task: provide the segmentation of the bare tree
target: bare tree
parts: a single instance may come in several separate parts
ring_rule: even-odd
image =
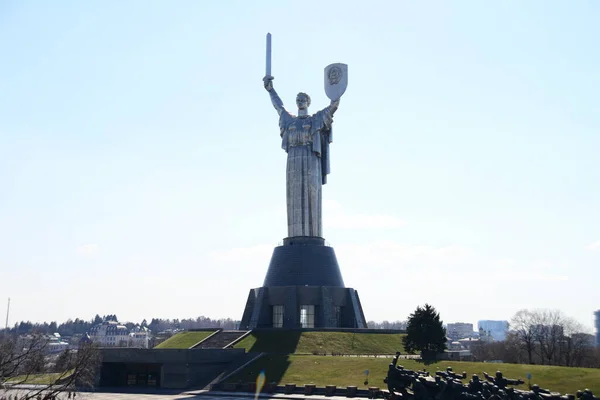
[[[46,361],[46,354],[49,341],[44,335],[30,335],[24,338],[16,335],[4,335],[0,340],[0,384],[6,388],[22,388],[20,385],[28,384],[27,388],[22,389],[19,398],[23,400],[35,399],[53,399],[60,393],[68,391],[72,392],[80,388],[86,388],[93,387],[97,371],[100,364],[100,354],[98,348],[91,343],[82,344],[76,351],[70,351],[63,358],[65,369],[51,374]]]
[[[533,364],[533,360],[535,345],[535,338],[534,317],[529,310],[525,309],[518,311],[512,319],[510,325],[519,345],[527,354],[527,360],[528,364]]]
[[[558,310],[544,310],[534,310],[529,313],[532,317],[531,321],[533,325],[534,338],[539,347],[539,353],[541,357],[542,364],[549,365],[553,365],[557,364],[557,355],[561,343],[564,337],[564,327],[567,318]]]
[[[526,354],[528,363],[537,363],[547,365],[587,366],[593,362],[593,339],[578,322],[557,310],[539,309],[535,310],[519,310],[512,319],[512,330],[510,334]]]

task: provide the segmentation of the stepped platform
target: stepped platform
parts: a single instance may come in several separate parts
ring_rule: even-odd
[[[249,331],[238,330],[232,331],[224,330],[220,330],[215,333],[196,345],[191,348],[196,349],[225,349],[248,333]]]

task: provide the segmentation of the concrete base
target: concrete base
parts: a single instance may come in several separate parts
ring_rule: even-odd
[[[245,330],[257,328],[282,328],[287,329],[310,328],[368,328],[357,291],[351,288],[345,287],[333,248],[326,246],[323,238],[315,237],[294,237],[284,239],[283,245],[275,247],[262,288],[251,288],[239,329]],[[314,311],[311,326],[302,325],[301,310],[302,306],[311,306]],[[277,306],[283,307],[283,324],[274,323],[274,308]]]
[[[126,348],[101,348],[102,364],[97,377],[97,386],[104,387],[124,387],[128,386],[179,389],[194,387],[204,387],[225,371],[235,362],[246,357],[245,349],[148,349]]]
[[[312,328],[367,328],[366,322],[357,291],[351,288],[322,286],[275,286],[273,287],[263,287],[250,290],[244,313],[240,325],[240,329],[271,328],[277,327],[287,329]],[[314,305],[314,326],[303,326],[301,322],[300,309],[304,305]],[[274,326],[274,306],[283,306],[283,326]]]

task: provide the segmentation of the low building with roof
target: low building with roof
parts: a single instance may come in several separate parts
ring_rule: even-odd
[[[90,329],[89,336],[92,341],[99,344],[102,347],[125,347],[148,348],[150,332],[146,327],[137,326],[130,330],[126,326],[121,324],[116,321],[105,321],[100,324],[98,324]]]

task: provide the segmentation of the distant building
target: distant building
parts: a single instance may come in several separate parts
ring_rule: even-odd
[[[125,347],[148,348],[150,333],[148,329],[137,326],[130,331],[126,326],[114,321],[106,321],[93,327],[92,327],[89,333],[89,336],[93,342],[97,343],[102,347]]]
[[[472,349],[473,345],[476,345],[480,343],[480,339],[479,339],[466,338],[458,340],[458,341],[463,349],[471,351],[470,350]]]
[[[600,347],[600,310],[598,310],[594,313],[595,315],[595,320],[596,334],[596,338],[595,343],[596,341],[596,346]]]
[[[486,334],[490,336],[496,341],[504,341],[509,327],[508,321],[502,320],[479,320],[478,323],[478,329],[481,333],[482,329]]]
[[[447,336],[452,339],[458,340],[459,339],[469,338],[473,337],[473,323],[466,323],[459,322],[455,323],[447,323]]]
[[[583,348],[590,348],[595,347],[595,343],[596,339],[595,335],[584,333],[575,333],[571,335],[572,340],[576,343],[580,344]]]
[[[93,343],[93,341],[87,332],[78,340],[78,345],[79,347]]]
[[[44,334],[44,335],[27,334],[19,336],[19,346],[26,348],[32,347],[34,346],[47,354],[57,354],[67,350],[70,346],[70,344],[62,339],[59,333],[56,333],[48,335]]]
[[[490,332],[489,331],[485,332],[483,328],[479,328],[478,337],[479,342],[484,343],[490,343],[495,341]]]
[[[137,326],[131,330],[129,334],[129,338],[128,347],[143,348],[149,348],[150,331],[145,327],[141,327]]]
[[[557,324],[551,325],[537,324],[531,326],[531,331],[535,337],[564,337],[564,327],[561,325],[555,325]]]
[[[53,354],[60,353],[66,350],[70,347],[70,344],[62,339],[60,333],[55,333],[52,335],[48,335],[48,343],[46,349],[49,354]]]

